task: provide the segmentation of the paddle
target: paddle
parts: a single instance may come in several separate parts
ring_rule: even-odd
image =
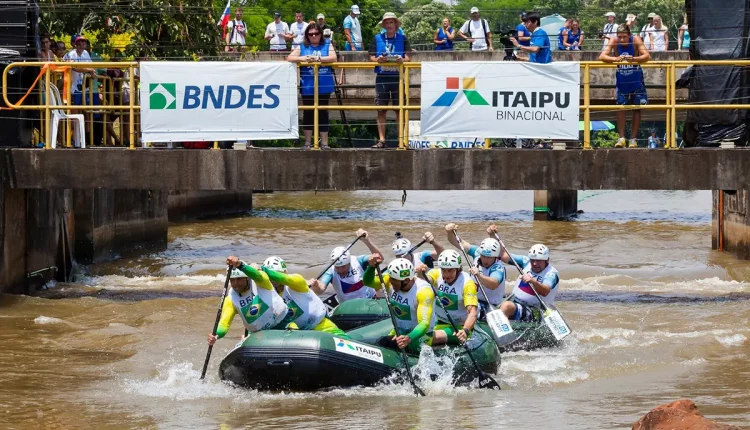
[[[424,244],[426,243],[426,240],[422,240],[422,241],[415,245],[404,254],[405,255],[411,254]]]
[[[548,307],[544,302],[531,283],[528,283],[537,299],[538,299],[543,311],[543,320],[557,340],[562,340],[573,332],[572,331],[558,310]],[[502,250],[510,255],[507,249],[497,233],[493,233],[495,237],[501,245]],[[509,259],[523,277],[523,270],[512,257]]]
[[[502,346],[515,339],[515,336],[512,336],[513,331],[510,322],[504,312],[494,307],[491,303],[486,293],[477,276],[471,275],[476,284],[478,289],[482,294],[490,310],[485,317],[494,339],[498,346]],[[462,245],[462,241],[455,230],[453,230],[454,235],[465,258],[469,267],[475,267]]]
[[[465,349],[469,357],[479,376],[479,387],[485,389],[501,390],[501,388],[497,382],[480,368],[475,359],[469,347],[465,341],[462,345]],[[450,324],[454,330],[455,333],[459,330],[453,319],[446,309],[445,306],[439,298],[437,291],[430,281],[426,277],[424,273],[420,274],[430,286],[436,298],[435,302],[442,308],[448,319]]]
[[[228,265],[227,271],[222,298],[219,305],[217,315],[213,329],[212,334],[214,337],[217,331],[218,325],[220,321],[223,305],[228,291],[230,280],[230,276],[233,269],[232,265]],[[205,376],[210,357],[212,351],[213,345],[209,345],[207,352],[200,379],[203,380]]]
[[[326,273],[335,262],[355,245],[357,241],[361,239],[362,236],[357,236],[357,238],[347,246],[345,250],[335,259],[315,278],[319,280],[325,273]],[[339,303],[336,298],[336,294],[333,294],[322,302],[328,307],[329,312],[333,310]]]
[[[391,295],[385,284],[380,267],[377,264],[376,271],[378,275],[381,286],[387,294],[386,301],[396,336],[400,336],[398,329],[396,318],[389,298]],[[417,386],[410,369],[407,355],[405,350],[399,348],[404,365],[410,382],[416,395],[419,396],[425,396],[425,393]]]

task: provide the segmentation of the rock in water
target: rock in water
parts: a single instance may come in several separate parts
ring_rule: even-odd
[[[669,404],[658,406],[645,415],[632,426],[632,430],[671,430],[675,429],[688,430],[740,430],[740,428],[735,426],[717,423],[706,418],[702,415],[695,404],[690,400],[685,399],[673,402]]]

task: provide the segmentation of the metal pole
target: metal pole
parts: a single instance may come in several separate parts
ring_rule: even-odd
[[[398,115],[398,145],[400,149],[403,149],[403,132],[404,110],[404,67],[402,62],[399,66],[399,105],[397,110],[399,114]]]
[[[676,65],[672,63],[672,78],[667,86],[671,89],[671,104],[672,108],[671,113],[671,129],[669,138],[672,140],[671,148],[677,149],[676,126],[676,111],[677,107],[676,98]]]
[[[318,64],[313,65],[314,82],[314,86],[313,103],[314,109],[313,113],[314,117],[313,134],[313,140],[314,144],[313,148],[316,150],[320,149],[318,142],[319,130],[319,112],[318,107],[319,99],[318,95],[319,79],[319,73]]]
[[[590,119],[590,67],[587,63],[584,67],[584,136],[584,149],[591,149]]]
[[[403,122],[405,130],[403,134],[403,138],[399,140],[398,150],[404,150],[408,148],[408,144],[409,128],[408,124],[409,120],[409,110],[404,110],[402,115],[406,115]],[[409,107],[409,73],[408,69],[404,67],[403,72],[404,70],[405,75],[404,77],[405,105]]]
[[[51,74],[48,66],[45,72],[45,84],[43,85],[45,92],[45,123],[44,127],[45,137],[45,149],[51,149],[51,130],[52,126],[51,121],[50,96]],[[58,132],[59,130],[59,124],[58,126]]]
[[[135,95],[139,93],[139,89],[135,87],[135,79],[134,81],[135,68],[132,64],[129,67],[129,89],[130,93],[129,102],[129,149],[134,151],[135,147],[135,126],[134,103]]]

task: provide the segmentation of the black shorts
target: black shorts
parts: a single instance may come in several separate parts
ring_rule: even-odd
[[[376,87],[375,106],[388,106],[389,103],[397,107],[399,103],[399,75],[379,74],[376,78]]]

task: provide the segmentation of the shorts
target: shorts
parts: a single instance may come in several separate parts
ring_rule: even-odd
[[[646,91],[645,87],[642,83],[639,88],[635,91],[628,93],[622,93],[619,88],[616,91],[616,99],[618,105],[648,105],[648,100]]]
[[[376,78],[376,87],[375,106],[388,106],[389,103],[397,107],[399,103],[399,75],[389,75],[379,74]]]
[[[352,45],[347,41],[345,44],[345,51],[361,51],[363,50],[363,46],[357,47],[355,44],[354,49],[352,49]]]
[[[441,322],[439,322],[434,326],[434,331],[440,330],[445,332],[447,336],[447,340],[446,344],[453,345],[460,345],[461,341],[457,337],[455,334],[458,330],[454,330],[452,325]],[[467,338],[467,341],[471,336],[473,331],[469,331]]]
[[[537,322],[541,321],[541,309],[538,307],[534,307],[527,304],[520,303],[514,300],[513,302],[516,308],[515,312],[509,319],[513,321],[528,322]]]

